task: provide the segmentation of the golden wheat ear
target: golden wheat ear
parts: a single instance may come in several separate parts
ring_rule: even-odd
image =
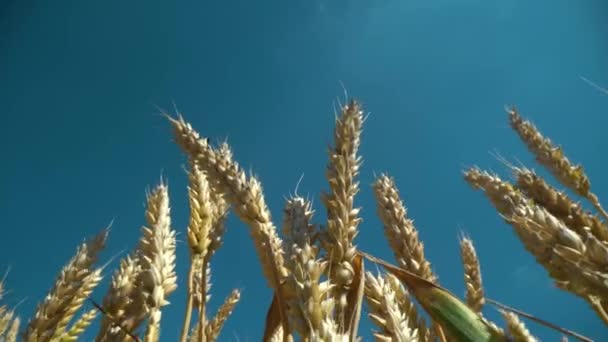
[[[367,271],[365,281],[365,295],[368,308],[368,317],[380,330],[374,332],[374,337],[379,341],[393,341],[414,342],[419,341],[418,332],[416,328],[412,329],[410,322],[411,318],[402,309],[395,289],[385,276],[380,275],[376,276]]]
[[[409,292],[406,289],[399,279],[390,273],[386,273],[384,276],[389,285],[395,294],[397,304],[400,309],[408,319],[408,326],[411,331],[416,331],[419,342],[428,342],[435,341],[435,337],[432,334],[432,330],[428,328],[428,326],[424,318],[419,313],[418,309],[414,303]]]
[[[216,190],[224,195],[225,199],[232,207],[236,215],[249,226],[256,250],[261,263],[264,274],[271,288],[275,290],[279,290],[280,285],[286,274],[283,257],[282,242],[271,219],[271,214],[265,200],[260,182],[254,176],[247,176],[238,164],[232,158],[232,154],[216,150],[209,145],[208,140],[203,138],[180,116],[176,119],[168,117],[173,128],[175,140],[186,154],[190,158],[204,171],[211,184]]]
[[[210,320],[208,324],[205,328],[205,334],[208,341],[212,342],[216,341],[222,329],[224,324],[232,313],[235,307],[239,301],[241,296],[241,291],[235,288],[231,293],[225,300],[223,304],[219,308],[215,316]]]
[[[500,310],[503,318],[507,324],[506,329],[508,333],[515,341],[528,342],[536,342],[539,340],[531,334],[523,322],[519,318],[517,315],[511,312],[504,311]]]
[[[91,304],[103,315],[105,321],[106,319],[111,329],[105,330],[101,330],[96,337],[96,341],[130,341],[126,338],[130,338],[132,341],[139,342],[141,341],[139,337],[133,332],[129,330],[124,326],[114,317],[109,313],[99,304],[96,301],[89,297],[88,299]],[[111,337],[106,336],[111,333],[115,335]],[[115,331],[120,331],[122,335],[117,334]]]
[[[120,328],[124,325],[128,315],[127,309],[132,303],[134,296],[133,292],[136,288],[136,280],[141,270],[141,268],[137,260],[137,256],[128,255],[120,261],[118,269],[114,273],[111,280],[109,288],[103,299],[103,307],[98,305],[91,299],[92,303],[102,312],[102,317],[99,330],[95,340],[96,342],[100,342],[110,340],[117,340],[125,336],[126,329]]]
[[[472,187],[482,190],[501,215],[512,227],[524,246],[549,273],[550,277],[554,279],[556,286],[566,291],[573,293],[588,302],[603,321],[608,324],[608,317],[605,313],[608,306],[602,298],[608,298],[608,288],[603,280],[607,277],[604,271],[607,258],[599,257],[608,255],[608,248],[585,228],[584,235],[579,234],[554,215],[547,209],[529,198],[519,189],[513,185],[480,169],[472,168],[465,173],[465,178]]]
[[[9,328],[10,325],[14,318],[14,312],[13,310],[9,310],[6,306],[2,305],[4,306],[0,306],[0,338],[4,337],[4,335]]]
[[[0,341],[11,342],[15,342],[18,334],[20,323],[20,317],[16,316],[14,310],[10,310],[3,304],[0,308]]]
[[[148,226],[143,228],[143,235],[139,249],[142,256],[139,260],[142,270],[137,279],[148,318],[148,324],[144,341],[158,341],[160,334],[161,308],[169,304],[168,297],[177,287],[177,276],[175,272],[175,232],[171,226],[171,222],[168,187],[162,183],[148,196],[146,216]]]
[[[29,323],[24,334],[24,339],[42,342],[57,338],[64,333],[66,327],[87,298],[102,279],[100,268],[96,269],[94,267],[99,252],[104,248],[109,229],[105,229],[92,239],[79,246],[75,255],[62,270],[53,287],[43,302],[39,304],[33,318]]]
[[[484,291],[482,281],[480,265],[478,257],[472,241],[470,238],[464,236],[460,238],[460,249],[462,261],[464,268],[464,278],[466,290],[466,297],[467,305],[476,313],[480,314],[485,301]]]
[[[348,315],[350,310],[346,308],[348,304],[347,298],[351,293],[359,291],[359,286],[355,282],[355,269],[353,264],[356,254],[355,238],[358,233],[358,227],[361,221],[359,214],[359,208],[354,207],[354,199],[359,190],[359,184],[356,179],[361,163],[361,158],[358,153],[363,122],[363,112],[359,103],[353,100],[343,107],[340,114],[336,119],[334,134],[334,146],[329,151],[329,161],[326,172],[326,177],[330,187],[330,192],[322,194],[322,201],[327,210],[326,238],[322,240],[322,245],[329,260],[328,275],[330,282],[335,285],[334,294],[336,310],[335,317],[339,326],[348,330],[350,324]],[[359,279],[363,279],[363,273]]]
[[[309,340],[316,336],[322,339],[329,338],[325,328],[325,321],[333,318],[334,299],[331,295],[332,286],[329,281],[321,281],[322,276],[327,272],[328,261],[320,257],[320,249],[313,241],[313,237],[316,232],[312,222],[313,212],[311,202],[298,196],[287,199],[284,209],[283,229],[284,237],[284,249],[286,253],[285,264],[289,272],[285,282],[287,311],[291,326],[300,336],[303,340]]]
[[[517,133],[521,139],[535,156],[537,161],[552,173],[558,181],[581,196],[589,200],[592,204],[605,219],[608,219],[608,214],[601,205],[597,196],[591,192],[591,183],[582,166],[583,165],[573,165],[571,161],[566,156],[561,147],[554,145],[549,138],[544,137],[538,129],[529,121],[522,118],[516,108],[512,107],[507,109],[511,126]]]
[[[564,192],[558,190],[549,184],[541,177],[537,175],[534,171],[524,168],[513,168],[513,172],[516,180],[516,184],[519,189],[536,203],[546,209],[557,218],[564,222],[567,226],[581,236],[586,236],[589,232],[598,240],[608,243],[608,228],[604,222],[596,215],[589,212],[585,211],[580,203],[574,200]]]
[[[384,233],[394,254],[396,260],[399,266],[423,278],[432,282],[437,282],[438,277],[432,270],[430,262],[425,258],[424,249],[424,244],[419,240],[418,231],[414,225],[414,221],[407,216],[407,210],[400,196],[399,191],[395,183],[394,179],[385,174],[381,174],[373,183],[373,187],[377,205],[377,212],[384,226]]]
[[[199,322],[198,325],[202,330],[206,325],[206,310],[208,263],[208,254],[211,241],[210,237],[210,233],[212,229],[214,216],[214,206],[211,200],[211,192],[210,185],[205,175],[200,169],[197,164],[190,159],[190,168],[188,171],[189,184],[188,189],[188,196],[190,208],[190,218],[187,230],[188,243],[190,254],[190,267],[188,272],[187,291],[187,300],[183,325],[180,340],[182,342],[186,342],[192,318],[192,311],[194,305],[198,307]],[[205,342],[205,336],[199,333],[202,337],[203,342]]]
[[[377,212],[382,222],[384,229],[384,233],[396,259],[399,266],[420,277],[434,283],[438,282],[438,277],[432,270],[431,264],[426,258],[424,252],[424,245],[419,238],[418,231],[414,225],[414,221],[407,216],[407,210],[400,196],[399,191],[395,183],[394,179],[385,174],[381,174],[373,183],[373,188],[377,205]],[[444,341],[445,337],[440,327],[434,324],[433,329],[440,341]]]
[[[91,309],[80,316],[80,317],[77,321],[73,323],[71,327],[59,337],[59,341],[64,342],[73,342],[78,340],[79,338],[90,325],[95,318],[97,317],[98,311],[95,307],[94,309]]]
[[[116,340],[127,341],[140,334],[135,331],[146,320],[147,324],[143,341],[158,341],[160,333],[161,308],[171,303],[167,300],[177,287],[177,276],[175,272],[175,232],[171,226],[171,218],[168,187],[163,181],[148,194],[145,213],[146,225],[141,228],[142,236],[139,241],[139,245],[133,254],[122,261],[119,269],[114,275],[111,286],[104,300],[104,304],[109,304],[106,309],[100,306],[98,308],[105,311],[107,320],[102,321],[102,326],[98,335],[96,341]],[[117,305],[116,301],[125,301]]]

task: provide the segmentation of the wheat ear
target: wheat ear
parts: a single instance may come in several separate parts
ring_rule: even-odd
[[[400,197],[399,192],[392,178],[383,174],[375,180],[373,186],[377,204],[377,211],[384,227],[384,232],[398,264],[403,268],[429,281],[433,282],[437,282],[437,277],[432,271],[430,262],[424,257],[424,245],[419,239],[417,230],[414,225],[414,221],[407,217],[407,211]]]
[[[190,268],[188,274],[188,288],[187,301],[184,320],[181,335],[180,342],[186,342],[191,320],[192,310],[195,296],[206,297],[206,267],[205,262],[210,242],[209,234],[211,230],[213,218],[213,206],[210,195],[210,186],[204,174],[194,162],[190,161],[188,194],[190,209],[190,221],[188,227],[188,243],[190,251]],[[204,327],[206,316],[205,310],[206,306],[205,300],[198,301],[200,327]],[[201,286],[198,289],[203,292],[195,293],[194,278],[195,273],[200,275]],[[207,342],[203,333],[201,336],[201,342]]]
[[[435,337],[431,336],[432,330],[428,329],[427,324],[422,316],[421,317],[415,305],[412,300],[410,295],[399,279],[390,273],[386,273],[384,276],[385,280],[391,287],[395,294],[397,304],[402,312],[404,313],[407,318],[409,329],[416,332],[419,342],[428,342],[435,341]]]
[[[29,341],[46,342],[56,335],[61,333],[75,313],[81,306],[83,302],[101,279],[100,270],[94,270],[93,266],[97,259],[97,255],[104,246],[109,230],[105,229],[91,240],[81,245],[77,250],[76,254],[62,270],[52,289],[43,302],[39,304],[33,319],[29,323],[24,334],[24,340]]]
[[[384,226],[384,232],[386,237],[398,263],[401,267],[428,281],[435,283],[439,280],[432,270],[430,262],[424,257],[424,245],[419,239],[418,234],[413,221],[407,217],[407,211],[400,197],[399,192],[392,178],[387,175],[382,174],[374,181],[373,185],[377,206],[377,212]],[[438,324],[434,324],[434,329],[440,340],[445,341],[442,329]]]
[[[146,218],[148,226],[143,228],[143,237],[139,248],[141,252],[140,262],[142,269],[139,279],[141,289],[145,299],[145,307],[148,314],[148,325],[144,341],[158,341],[160,333],[161,308],[169,303],[167,298],[177,287],[177,277],[175,273],[175,232],[171,227],[171,222],[168,189],[166,185],[162,183],[148,196],[148,207],[146,213]]]
[[[249,226],[265,276],[271,288],[279,290],[279,281],[285,278],[286,274],[283,257],[282,243],[271,220],[271,215],[264,198],[260,182],[254,177],[248,177],[236,162],[232,160],[231,154],[213,149],[208,143],[207,139],[203,139],[181,116],[176,119],[168,117],[174,129],[175,140],[188,156],[194,160],[206,174],[213,186],[225,196],[226,201],[231,204],[236,214]]]
[[[9,326],[14,316],[14,311],[12,310],[8,310],[7,306],[0,306],[0,337],[2,337],[5,332],[9,329]]]
[[[400,307],[396,293],[390,282],[381,275],[375,276],[369,272],[366,272],[365,287],[366,300],[368,304],[369,310],[368,316],[372,321],[380,330],[373,333],[377,341],[382,342],[394,341],[405,342],[410,342],[419,341],[417,334],[417,330],[412,330],[410,327],[409,319]]]
[[[96,317],[99,309],[95,308],[88,311],[81,315],[79,319],[71,326],[69,330],[62,334],[58,341],[62,342],[73,342],[78,340],[78,339],[86,329],[92,322]]]
[[[293,327],[301,336],[304,341],[309,341],[313,335],[322,338],[327,338],[326,333],[323,329],[324,322],[332,316],[334,304],[333,298],[329,295],[332,288],[328,281],[320,281],[327,268],[329,262],[318,258],[319,248],[312,243],[311,238],[314,234],[314,227],[311,222],[313,213],[310,202],[300,197],[289,198],[284,209],[285,213],[283,227],[284,237],[284,249],[286,253],[286,265],[290,272],[286,280],[286,292],[289,320]]]
[[[208,324],[205,328],[205,334],[207,338],[210,342],[216,341],[219,335],[224,324],[229,317],[233,311],[236,305],[240,301],[241,292],[235,288],[231,293],[225,300],[223,304],[219,308],[214,318],[210,320]]]
[[[14,318],[5,336],[6,340],[6,342],[16,342],[20,325],[20,319],[21,318],[18,317]]]
[[[539,340],[533,336],[526,327],[516,314],[502,310],[501,309],[501,313],[504,319],[507,324],[507,331],[510,336],[517,342],[536,342]]]
[[[340,115],[336,120],[336,124],[334,132],[334,147],[329,150],[329,163],[326,171],[326,175],[330,188],[329,193],[324,193],[321,200],[327,209],[327,225],[326,238],[322,240],[322,244],[327,253],[330,262],[329,271],[329,279],[335,287],[336,307],[336,315],[341,321],[347,305],[346,297],[351,286],[355,272],[353,266],[356,249],[353,242],[358,232],[358,226],[362,219],[358,217],[359,209],[354,207],[354,198],[359,190],[358,181],[356,180],[361,162],[358,152],[363,121],[363,113],[360,105],[356,101],[352,101],[343,107]]]
[[[589,230],[598,240],[608,243],[608,227],[604,224],[600,218],[584,210],[580,203],[576,202],[572,199],[564,192],[557,190],[546,182],[533,171],[525,168],[512,168],[517,182],[517,187],[538,204],[546,208],[552,214],[564,222],[570,228],[580,235],[585,236]]]
[[[462,237],[460,240],[460,250],[462,261],[464,268],[464,278],[466,289],[466,297],[467,305],[475,312],[479,314],[485,302],[484,292],[481,275],[480,265],[475,248],[471,239],[467,237]]]
[[[535,204],[510,183],[503,181],[497,177],[473,168],[464,173],[466,180],[475,188],[482,189],[500,213],[513,228],[527,250],[533,254],[538,262],[548,271],[558,287],[575,294],[588,301],[598,313],[596,305],[590,301],[590,296],[602,299],[604,303],[608,295],[608,288],[605,281],[608,276],[603,270],[605,266],[605,261],[602,257],[608,255],[608,249],[589,232],[585,236],[581,236],[569,228],[561,221],[544,208]]]
[[[545,167],[563,184],[574,191],[581,196],[587,198],[604,218],[608,220],[608,214],[602,207],[597,196],[590,191],[591,184],[589,179],[581,165],[573,165],[566,156],[561,147],[553,145],[550,139],[543,136],[539,130],[529,121],[523,119],[515,108],[509,108],[507,111],[509,115],[510,124],[527,146],[530,151],[535,155],[538,162]]]
[[[119,340],[126,337],[123,331],[119,326],[123,325],[127,317],[126,309],[131,305],[134,299],[134,292],[137,277],[141,271],[141,268],[136,257],[131,256],[127,256],[120,261],[119,266],[113,276],[108,290],[103,300],[103,308],[105,312],[102,318],[99,330],[95,341],[100,342],[108,340]]]

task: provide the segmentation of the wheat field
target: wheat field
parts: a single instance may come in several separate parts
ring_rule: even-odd
[[[227,143],[214,145],[186,121],[185,116],[164,114],[173,134],[173,139],[187,159],[189,218],[187,227],[175,227],[172,223],[171,199],[168,185],[163,180],[147,193],[144,225],[139,238],[113,271],[98,256],[112,236],[107,229],[83,243],[61,270],[45,298],[40,300],[32,317],[17,317],[13,308],[0,305],[0,341],[76,341],[95,319],[98,323],[95,341],[162,341],[164,311],[176,291],[185,291],[186,299],[179,342],[222,340],[222,326],[238,306],[242,291],[233,289],[214,313],[207,309],[212,292],[211,274],[227,270],[213,268],[213,256],[223,246],[228,214],[233,214],[247,226],[261,267],[261,275],[274,295],[265,312],[264,341],[356,341],[361,339],[361,320],[368,320],[374,325],[373,336],[379,341],[538,341],[529,322],[549,326],[562,334],[564,339],[591,341],[573,327],[561,327],[487,298],[483,283],[483,274],[473,240],[464,234],[458,239],[466,294],[463,299],[443,287],[425,253],[425,247],[392,176],[385,173],[376,175],[372,187],[387,246],[393,253],[393,260],[383,260],[358,248],[357,235],[364,225],[354,201],[361,187],[358,180],[362,159],[359,149],[366,116],[360,102],[352,100],[339,108],[325,172],[328,188],[321,196],[319,208],[314,208],[312,200],[296,195],[286,198],[281,218],[271,216],[260,180],[240,167]],[[463,169],[464,181],[484,195],[496,210],[497,218],[508,223],[526,251],[531,254],[557,287],[585,301],[603,322],[608,325],[608,214],[601,204],[582,166],[572,163],[561,148],[546,137],[515,108],[507,108],[507,121],[540,165],[549,172],[553,179],[545,179],[530,167],[518,166],[502,160],[510,173],[503,177],[477,167]],[[176,248],[187,248],[189,257],[188,274],[176,274]],[[489,304],[501,312],[502,321],[490,321],[481,311]],[[108,285],[108,291],[99,299],[91,294],[104,280]],[[315,217],[315,211],[325,210],[328,218],[321,223]],[[0,301],[7,290],[6,276],[0,283]],[[178,234],[185,241],[177,244]],[[582,202],[594,209],[584,209]]]

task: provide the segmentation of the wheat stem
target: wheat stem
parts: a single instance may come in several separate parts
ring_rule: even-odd
[[[191,263],[188,273],[188,291],[187,300],[184,318],[180,339],[181,342],[186,342],[187,340],[190,325],[192,317],[192,311],[194,299],[194,264]]]

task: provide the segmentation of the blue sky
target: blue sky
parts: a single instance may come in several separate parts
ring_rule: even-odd
[[[508,125],[504,105],[514,104],[588,170],[594,191],[608,204],[608,187],[605,132],[608,98],[581,80],[580,75],[608,86],[608,26],[606,1],[571,1],[389,0],[381,1],[329,0],[255,1],[66,1],[59,3],[8,0],[0,4],[0,100],[3,107],[0,129],[0,209],[3,233],[0,242],[0,270],[10,266],[8,304],[24,300],[17,311],[29,317],[79,243],[115,220],[103,261],[135,247],[144,218],[145,190],[156,185],[161,175],[169,181],[175,228],[183,234],[187,220],[186,178],[183,171],[184,157],[172,141],[170,128],[155,107],[172,108],[173,102],[198,131],[216,141],[227,138],[241,164],[260,177],[276,224],[280,224],[282,203],[304,173],[299,192],[315,199],[318,222],[325,216],[318,195],[328,188],[324,178],[327,146],[331,143],[335,101],[343,96],[342,84],[371,113],[365,125],[361,152],[364,158],[358,201],[364,220],[357,241],[360,248],[392,261],[375,209],[371,187],[374,172],[387,172],[394,176],[442,284],[459,295],[465,293],[456,237],[463,231],[476,243],[488,296],[599,340],[607,337],[606,329],[582,300],[556,289],[485,199],[463,182],[461,170],[474,164],[507,175],[507,169],[488,153],[496,150],[509,159],[537,167]],[[270,296],[246,227],[231,217],[225,243],[214,259],[212,311],[234,287],[243,289],[242,301],[225,327],[221,341],[259,341]],[[163,341],[175,341],[182,321],[187,250],[183,242],[177,247],[181,288],[164,311]],[[528,326],[544,340],[555,340],[558,335],[532,323]],[[371,339],[369,321],[362,324],[365,340]],[[94,296],[100,301],[105,285]],[[498,318],[490,307],[487,315]]]

